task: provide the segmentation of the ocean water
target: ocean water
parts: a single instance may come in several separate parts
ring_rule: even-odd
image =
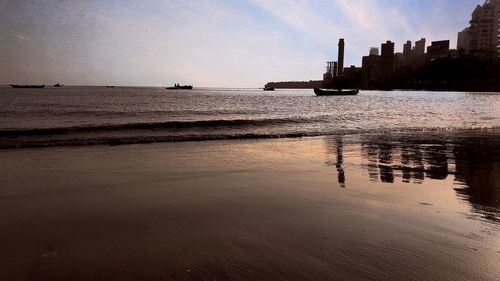
[[[142,143],[174,141],[227,139],[293,137],[368,133],[430,131],[448,131],[470,129],[497,129],[500,125],[500,93],[421,92],[403,91],[362,91],[357,97],[316,97],[312,90],[279,90],[269,93],[258,89],[195,89],[191,91],[169,91],[162,88],[118,87],[114,88],[96,87],[71,87],[36,89],[13,89],[3,86],[0,90],[0,148]]]
[[[500,271],[500,93],[393,92],[363,91],[355,97],[316,97],[311,90],[281,90],[270,92],[254,89],[195,89],[191,91],[170,91],[160,88],[136,88],[72,87],[37,89],[11,89],[3,86],[0,90],[0,168],[0,230],[0,262],[0,280],[302,280],[331,280],[333,275],[340,280],[498,280]],[[109,146],[117,144],[151,143],[172,142],[163,144]]]

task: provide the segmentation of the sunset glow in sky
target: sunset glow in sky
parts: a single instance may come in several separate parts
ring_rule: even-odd
[[[321,79],[326,61],[336,59],[338,38],[346,39],[346,65],[360,65],[362,56],[367,54],[370,47],[378,47],[388,39],[396,42],[396,51],[402,51],[402,45],[408,40],[415,41],[425,36],[426,41],[450,39],[452,48],[456,46],[457,33],[467,26],[473,7],[485,1],[475,0],[334,0],[328,1],[310,0],[230,0],[86,0],[0,0],[0,84],[19,83],[63,83],[67,85],[170,85],[176,83],[220,87],[260,87],[269,81]]]

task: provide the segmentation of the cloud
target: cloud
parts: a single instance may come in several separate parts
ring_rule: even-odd
[[[335,18],[331,12],[328,2],[317,5],[313,5],[312,1],[304,0],[289,1],[283,0],[251,0],[249,1],[276,19],[286,24],[292,28],[300,32],[306,37],[315,41],[320,44],[325,42],[328,35],[336,34],[340,34],[344,32],[345,28],[335,22]]]
[[[30,41],[30,39],[28,37],[24,36],[21,34],[15,34],[15,37],[19,39],[19,40],[26,41]]]
[[[336,0],[337,5],[348,19],[354,28],[361,34],[365,34],[373,40],[376,39],[380,41],[389,40],[404,34],[409,37],[415,37],[416,35],[414,31],[409,25],[406,19],[396,7],[382,7],[379,1],[371,0]]]

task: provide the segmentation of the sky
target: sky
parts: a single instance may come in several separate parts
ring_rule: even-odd
[[[321,80],[327,61],[336,60],[338,38],[346,38],[346,65],[361,65],[362,56],[367,55],[370,47],[378,47],[388,39],[396,43],[396,51],[402,51],[402,45],[408,40],[414,41],[425,37],[428,43],[437,40],[451,40],[451,46],[456,47],[457,33],[467,27],[474,7],[485,0],[239,0],[0,0],[0,84],[25,83],[41,84],[158,86],[179,84],[192,84],[196,87],[261,87],[268,81],[298,81]]]

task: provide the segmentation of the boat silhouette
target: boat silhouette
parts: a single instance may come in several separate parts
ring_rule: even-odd
[[[356,95],[359,93],[359,89],[348,90],[334,89],[326,89],[314,88],[314,91],[317,96],[339,96],[352,95]]]
[[[46,86],[44,85],[21,85],[11,84],[10,86],[13,88],[43,88]]]
[[[178,84],[175,84],[174,87],[166,87],[167,90],[189,90],[193,89],[193,86],[191,85],[184,85],[182,86]]]

